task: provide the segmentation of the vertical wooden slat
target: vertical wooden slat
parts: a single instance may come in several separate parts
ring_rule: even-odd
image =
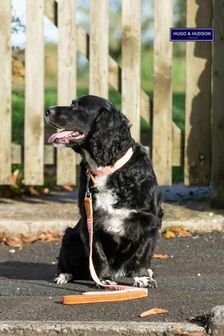
[[[140,141],[140,65],[141,43],[141,19],[140,14],[141,10],[141,0],[123,0],[122,3],[122,111],[129,119],[132,125],[131,132],[133,137],[136,141]]]
[[[218,208],[224,208],[224,42],[223,44],[224,36],[224,0],[214,0],[213,3],[213,8],[215,35],[216,35],[214,44],[213,57],[213,93],[212,120],[212,176],[211,180],[212,184],[212,206]]]
[[[53,23],[56,27],[58,24],[58,3],[54,0],[45,0],[44,2],[45,6],[44,9],[45,15],[49,16],[48,17]]]
[[[153,163],[157,176],[158,180],[161,185],[170,185],[172,181],[172,42],[169,41],[169,30],[172,25],[172,0],[159,0],[161,1],[154,0],[155,39],[154,40],[154,95],[153,130],[152,140],[153,144],[152,153]]]
[[[76,0],[60,0],[58,4],[58,105],[70,105],[72,100],[76,97]],[[75,154],[72,149],[66,148],[68,149],[57,149],[57,185],[70,184],[74,184],[76,180]]]
[[[26,3],[26,46],[25,61],[26,65],[25,76],[25,88],[26,92],[25,99],[25,183],[32,185],[41,185],[44,181],[43,169],[44,159],[44,124],[43,120],[44,98],[44,50],[43,27],[44,0],[35,1],[27,0]]]
[[[187,42],[186,47],[186,99],[185,122],[185,157],[184,182],[188,185],[209,185],[210,179],[211,151],[211,138],[210,134],[211,128],[211,51],[212,46],[211,42]],[[192,0],[187,2],[187,27],[211,27],[211,22],[212,3],[211,0]]]
[[[184,159],[184,146],[183,133],[179,127],[177,127],[173,122],[172,127],[172,166],[179,166],[183,165]]]
[[[90,17],[90,46],[89,75],[89,90],[90,94],[98,95],[107,98],[108,96],[108,39],[109,19],[109,15],[108,0],[91,0]]]
[[[11,168],[11,1],[7,0],[2,0],[0,3],[0,184],[10,184]]]
[[[111,56],[108,57],[109,67],[109,82],[112,87],[119,92],[121,92],[121,72],[122,72],[120,67]],[[89,35],[84,31],[82,27],[77,26],[77,50],[82,54],[89,60]],[[147,123],[150,123],[150,119],[151,101],[149,96],[141,89],[141,116],[145,119]],[[49,19],[57,26],[57,16],[55,12],[55,8],[57,7],[57,3],[52,0],[45,0],[45,12]]]

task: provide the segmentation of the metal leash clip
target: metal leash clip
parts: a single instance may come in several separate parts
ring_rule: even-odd
[[[86,189],[85,197],[91,198],[91,194],[89,186],[90,182],[90,177],[91,179],[89,171],[87,169],[86,174],[87,176]]]

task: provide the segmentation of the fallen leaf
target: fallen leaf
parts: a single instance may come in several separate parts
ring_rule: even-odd
[[[55,232],[49,231],[45,231],[39,234],[21,234],[17,236],[11,237],[12,236],[3,235],[0,239],[0,243],[2,242],[7,245],[11,247],[18,248],[20,248],[35,242],[39,240],[50,242],[58,242],[61,240],[62,236],[61,234]]]
[[[17,183],[20,172],[19,168],[18,170],[17,168],[13,173],[11,177],[11,185],[16,185]]]
[[[12,185],[16,185],[17,181],[17,176],[13,175],[12,175],[10,179],[10,184]]]
[[[153,257],[154,259],[158,259],[163,260],[170,258],[168,257],[170,256],[166,255],[154,254]]]
[[[188,230],[186,228],[180,227],[172,227],[169,229],[177,235],[183,237],[191,237],[192,235],[192,233]]]
[[[38,238],[40,239],[38,240],[41,240],[49,242],[58,242],[60,241],[62,237],[61,234],[57,233],[58,232],[49,231],[45,231],[41,233]]]
[[[26,234],[28,235],[21,234],[20,237],[23,247],[24,246],[34,242],[38,240],[38,236],[35,234]]]
[[[162,234],[164,238],[168,238],[181,237],[191,237],[192,235],[192,233],[188,230],[182,227],[178,227],[172,226],[174,227],[171,227],[166,231]]]
[[[34,188],[36,187],[30,186],[27,187],[29,191],[32,196],[39,196],[40,194],[38,190],[36,189]]]
[[[69,185],[63,185],[63,188],[68,191],[71,192],[73,191],[73,186]]]
[[[141,313],[140,316],[140,317],[144,317],[152,315],[163,314],[168,313],[168,311],[164,309],[157,308],[153,308],[153,309],[148,310]]]
[[[163,236],[165,238],[172,238],[176,237],[175,233],[169,230],[165,232],[164,231]]]
[[[20,237],[5,237],[2,239],[2,243],[3,242],[7,245],[11,247],[22,247],[23,245],[22,241],[21,241]]]

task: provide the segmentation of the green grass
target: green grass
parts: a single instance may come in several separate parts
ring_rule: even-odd
[[[23,144],[24,142],[24,93],[23,91],[19,91],[17,92],[13,92],[12,97],[12,141],[15,143],[19,144]]]
[[[173,120],[183,131],[184,129],[184,120],[185,102],[185,93],[181,92],[174,92],[173,95]]]

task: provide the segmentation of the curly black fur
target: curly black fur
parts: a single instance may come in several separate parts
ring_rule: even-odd
[[[79,199],[79,205],[81,218],[75,228],[66,230],[60,251],[58,267],[60,272],[72,274],[74,279],[89,278],[88,255],[89,251],[85,209],[84,208],[84,198],[86,190],[86,172],[93,161],[98,168],[112,165],[125,154],[131,146],[133,150],[133,155],[126,164],[105,179],[104,185],[100,187],[91,185],[91,189],[93,200],[94,224],[93,260],[99,279],[110,279],[114,277],[120,272],[127,276],[147,276],[162,219],[162,210],[160,204],[160,192],[152,166],[151,162],[142,146],[135,143],[130,134],[130,125],[128,119],[109,102],[102,98],[94,96],[85,96],[75,100],[70,107],[54,107],[52,114],[47,113],[47,121],[56,126],[72,130],[77,130],[85,134],[85,139],[68,145],[81,154],[83,158],[81,165]],[[112,205],[105,200],[105,206],[100,203],[100,198],[105,196],[113,199]],[[119,226],[115,229],[112,224],[117,225],[116,217],[121,226],[121,233],[117,232]]]
[[[133,146],[134,143],[131,137],[129,129],[130,128],[128,119],[113,107],[109,110],[103,109],[99,111],[98,115],[97,115],[93,126],[92,131],[88,139],[87,146],[86,148],[89,152],[98,166],[105,166],[112,165],[119,159],[120,159],[130,146]]]

